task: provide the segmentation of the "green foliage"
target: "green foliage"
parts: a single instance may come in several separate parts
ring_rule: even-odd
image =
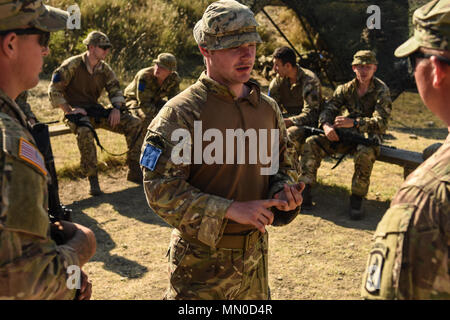
[[[107,34],[113,46],[111,53],[107,59],[122,82],[128,82],[137,71],[152,64],[153,59],[161,52],[171,52],[177,57],[180,67],[179,73],[186,74],[198,73],[198,66],[202,64],[202,60],[196,44],[192,34],[192,30],[195,24],[201,17],[204,10],[211,1],[201,0],[190,1],[172,0],[135,0],[131,1],[121,0],[79,0],[75,3],[81,8],[81,29],[61,31],[53,35],[50,47],[52,54],[46,58],[44,73],[49,74],[66,58],[83,52],[86,48],[81,42],[91,30],[98,30]],[[74,4],[74,0],[52,0],[48,4],[67,10],[69,6]],[[195,63],[183,63],[187,61]]]

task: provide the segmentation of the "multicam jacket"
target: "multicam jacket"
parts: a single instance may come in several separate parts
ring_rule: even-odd
[[[372,247],[362,285],[362,297],[373,299],[450,299],[449,247],[450,243],[450,135],[442,147],[412,173],[407,178],[393,199],[390,207],[377,227],[374,236],[374,243]]]
[[[0,90],[0,140],[2,144],[0,151],[0,166],[2,170],[0,213],[0,299],[74,299],[76,289],[69,289],[66,284],[68,276],[67,267],[71,265],[79,265],[78,256],[73,249],[65,245],[59,246],[50,238],[50,223],[47,212],[47,173],[42,155],[38,151],[33,138],[26,128],[26,117],[20,109],[4,92]]]
[[[155,116],[159,109],[157,103],[164,98],[172,99],[180,90],[179,85],[181,80],[177,72],[172,72],[164,81],[160,86],[157,79],[154,75],[154,67],[150,67],[142,69],[138,72],[131,83],[126,88],[124,92],[126,101],[128,107],[140,107],[145,115]]]
[[[72,106],[79,106],[96,104],[104,89],[108,92],[109,99],[114,106],[122,106],[125,101],[123,94],[120,88],[120,84],[114,72],[106,62],[101,61],[92,69],[87,60],[87,52],[67,59],[54,71],[48,92],[51,104],[55,108],[62,104],[67,103]]]
[[[325,106],[319,117],[319,127],[327,122],[333,125],[335,117],[345,111],[347,117],[355,119],[360,123],[357,129],[360,133],[367,133],[371,136],[384,134],[387,128],[388,122],[392,108],[392,103],[389,89],[385,83],[374,76],[366,93],[363,97],[358,97],[357,88],[358,83],[356,78],[349,82],[337,87],[331,99]]]
[[[289,118],[295,125],[299,126],[306,125],[315,127],[317,124],[317,120],[320,113],[321,104],[322,100],[320,80],[313,72],[297,65],[297,81],[291,85],[289,78],[277,76],[270,82],[268,95],[274,99],[281,108],[285,108],[291,114],[293,109],[299,114]]]
[[[242,201],[269,199],[287,183],[291,184],[297,182],[296,160],[288,139],[281,113],[274,100],[260,93],[259,87],[252,82],[246,83],[252,89],[248,97],[236,99],[226,87],[209,78],[204,72],[196,83],[166,103],[150,125],[142,148],[141,165],[146,162],[143,168],[145,193],[149,204],[153,210],[167,222],[179,230],[182,235],[197,240],[210,247],[215,247],[223,235],[253,230],[253,226],[238,224],[223,217],[233,200]],[[279,171],[270,175],[261,175],[260,168],[267,166],[259,162],[252,164],[247,161],[243,164],[238,164],[236,151],[229,157],[234,148],[225,144],[214,153],[228,159],[215,163],[206,164],[204,159],[196,160],[209,145],[204,140],[199,142],[198,135],[204,135],[208,130],[226,137],[226,130],[253,129],[261,135],[259,129],[279,129],[279,146],[272,159],[279,159]],[[187,130],[194,142],[189,144],[188,153],[192,155],[189,162],[176,162],[172,156],[179,153],[179,145],[171,139],[180,129]],[[270,142],[266,137],[260,146]],[[247,143],[245,149],[247,156],[250,143]],[[199,125],[201,132],[194,132]],[[280,216],[288,213],[282,212]]]

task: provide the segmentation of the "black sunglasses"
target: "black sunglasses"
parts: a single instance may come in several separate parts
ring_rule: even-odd
[[[408,71],[412,74],[414,74],[417,63],[416,64],[417,59],[428,59],[432,57],[433,56],[435,56],[437,60],[448,65],[450,65],[450,59],[446,58],[447,57],[440,56],[433,54],[426,54],[422,52],[418,51],[417,51],[412,54],[408,56],[409,65],[408,67]]]
[[[99,45],[98,47],[105,51],[108,49],[112,48],[111,47],[110,45]]]
[[[12,29],[8,30],[0,31],[0,35],[6,35],[10,33],[14,33],[20,36],[21,35],[30,35],[35,34],[39,35],[38,44],[43,47],[48,47],[50,40],[50,32],[43,31],[36,28],[28,28],[26,29]]]

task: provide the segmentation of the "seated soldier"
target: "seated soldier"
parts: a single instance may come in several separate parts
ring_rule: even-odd
[[[167,100],[162,100],[165,98],[170,99],[179,93],[180,89],[179,86],[181,79],[176,71],[177,67],[177,62],[175,56],[169,53],[161,53],[154,62],[154,66],[142,69],[137,73],[133,80],[126,88],[124,92],[127,106],[135,116],[139,117],[143,122],[142,126],[145,135],[145,130]]]
[[[296,62],[295,52],[290,47],[282,47],[275,50],[273,55],[274,71],[278,74],[270,83],[268,95],[272,97],[278,104],[281,110],[284,110],[289,117],[284,119],[288,132],[288,136],[295,145],[299,155],[301,154],[305,140],[304,134],[301,126],[309,126],[316,127],[321,105],[321,86],[320,81],[316,75],[311,71],[305,68],[300,67]]]
[[[95,132],[93,128],[101,128],[125,135],[128,148],[127,163],[129,168],[127,180],[142,184],[142,175],[139,165],[140,146],[137,142],[141,131],[141,120],[126,113],[121,113],[125,107],[125,100],[115,73],[108,64],[104,61],[112,46],[108,37],[104,33],[97,31],[92,31],[83,42],[87,47],[87,52],[67,59],[54,71],[49,88],[49,97],[53,106],[61,108],[65,115],[81,114],[83,116],[78,123],[69,121],[68,124],[73,132],[77,135],[77,141],[81,157],[81,167],[88,177],[90,185],[90,194],[94,196],[102,194],[98,180],[97,156],[94,142]],[[113,107],[106,117],[93,116],[94,112],[106,114],[108,111],[98,104],[98,100],[104,88],[108,93],[109,99]]]
[[[300,162],[301,172],[300,180],[306,183],[304,194],[303,208],[312,207],[311,188],[312,184],[316,182],[317,171],[323,158],[336,153],[347,154],[354,154],[355,167],[352,182],[349,213],[351,219],[359,219],[363,217],[362,200],[367,195],[370,182],[370,177],[374,162],[380,151],[380,147],[360,145],[345,145],[339,141],[339,137],[335,129],[340,128],[361,135],[367,134],[369,138],[375,138],[381,142],[381,135],[385,133],[392,107],[389,89],[384,82],[374,76],[378,65],[374,52],[367,50],[362,50],[355,54],[352,64],[352,68],[356,76],[353,80],[345,84],[338,86],[329,102],[325,106],[319,117],[319,127],[323,128],[325,135],[311,136],[306,141],[303,154]],[[342,110],[346,110],[347,115],[338,115]]]

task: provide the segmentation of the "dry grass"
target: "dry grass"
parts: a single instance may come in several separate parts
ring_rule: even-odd
[[[325,159],[318,173],[320,183],[313,193],[317,202],[313,211],[303,213],[286,227],[268,227],[270,237],[269,266],[269,281],[273,299],[358,299],[362,273],[364,269],[372,235],[396,190],[403,181],[403,170],[399,166],[376,162],[373,171],[366,207],[367,216],[364,220],[355,222],[347,218],[348,195],[353,171],[353,161],[349,156],[335,169],[331,171],[334,161]],[[117,159],[98,152],[104,170],[100,175],[100,184],[106,194],[96,198],[88,195],[88,181],[79,178],[79,155],[74,134],[51,138],[59,177],[61,201],[74,210],[74,221],[85,225],[93,230],[97,238],[98,247],[95,256],[84,268],[94,284],[93,299],[160,299],[163,295],[167,281],[167,261],[166,254],[171,228],[149,209],[141,186],[126,181],[123,156]],[[397,147],[420,152],[427,146],[446,137],[446,127],[425,108],[416,94],[406,93],[394,103],[393,118],[388,143]],[[37,88],[31,90],[30,102],[41,120],[51,120],[62,116],[50,107],[46,94],[48,82],[42,81]],[[126,149],[124,137],[100,129],[99,135],[104,146],[115,153]],[[404,129],[399,121],[413,128]],[[191,80],[185,80],[184,85],[188,86]]]

